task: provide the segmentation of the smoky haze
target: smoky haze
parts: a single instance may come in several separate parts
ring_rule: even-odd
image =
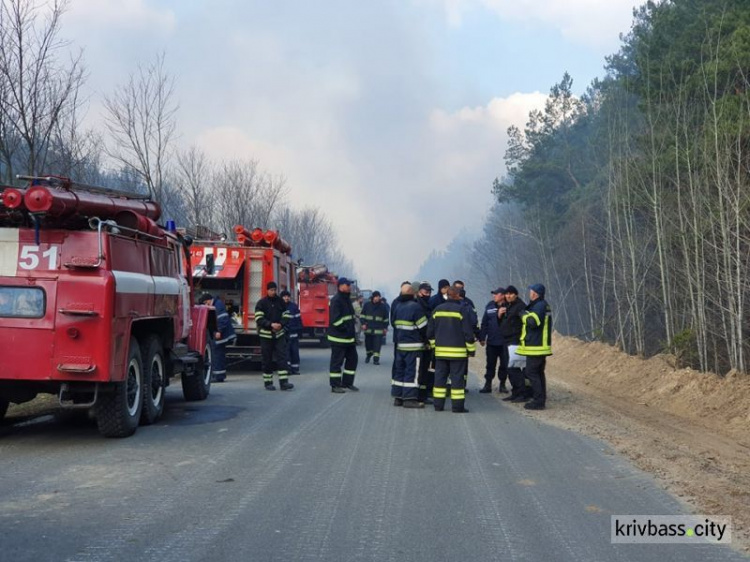
[[[286,177],[290,203],[299,208],[320,206],[333,224],[342,249],[363,284],[386,289],[413,275],[431,252],[443,250],[463,228],[477,229],[492,204],[491,181],[503,173],[507,126],[524,124],[530,110],[542,106],[548,89],[567,60],[581,88],[601,70],[602,58],[617,40],[604,45],[590,40],[593,24],[568,25],[591,8],[584,2],[544,1],[546,6],[566,15],[552,22],[537,9],[503,11],[504,2],[418,0],[287,2],[220,0],[209,3],[135,0],[72,0],[62,33],[85,50],[90,104],[86,122],[96,127],[102,115],[101,99],[140,62],[164,52],[166,64],[175,77],[175,95],[179,104],[177,144],[185,147],[195,144],[213,158],[253,158],[269,171]],[[607,2],[607,23],[615,17],[622,31],[629,23],[632,1]]]

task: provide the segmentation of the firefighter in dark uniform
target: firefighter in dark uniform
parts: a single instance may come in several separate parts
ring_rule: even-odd
[[[551,346],[552,324],[551,308],[544,298],[546,290],[543,284],[534,284],[529,287],[530,302],[521,318],[523,325],[518,354],[526,357],[526,376],[530,381],[533,392],[532,400],[524,405],[525,409],[534,410],[544,410],[546,403],[546,377],[545,373],[546,357],[552,354]]]
[[[374,291],[371,297],[363,307],[361,315],[363,332],[365,332],[366,364],[372,357],[374,365],[379,365],[382,345],[384,335],[387,331],[389,318],[389,310],[381,299],[381,293],[378,291]]]
[[[447,395],[447,380],[451,381],[450,394],[453,413],[469,412],[465,407],[465,378],[468,371],[468,357],[474,356],[476,349],[473,326],[464,306],[460,302],[460,293],[458,287],[450,287],[448,291],[448,301],[434,309],[428,328],[428,337],[435,350],[436,366],[434,391],[433,391],[435,411],[443,411]]]
[[[236,335],[228,312],[223,301],[219,298],[214,296],[209,293],[203,293],[199,298],[199,303],[208,306],[213,306],[216,312],[217,326],[217,330],[214,334],[214,341],[212,357],[212,378],[213,382],[224,382],[226,378],[227,367],[226,362],[226,346],[235,341]]]
[[[530,394],[530,387],[527,386],[524,372],[526,364],[526,358],[517,354],[523,327],[522,317],[525,312],[526,304],[518,295],[518,290],[510,284],[506,289],[505,296],[506,303],[498,309],[498,317],[500,321],[500,330],[507,346],[509,356],[508,367],[508,375],[511,385],[511,394],[502,401],[519,402],[524,402]]]
[[[281,292],[281,296],[285,303],[290,317],[286,329],[288,333],[288,356],[290,375],[300,375],[300,369],[299,338],[303,328],[300,309],[296,303],[292,301],[290,292],[286,290]]]
[[[438,292],[434,295],[432,295],[429,301],[430,309],[433,310],[438,306],[446,302],[447,298],[447,291],[450,286],[450,282],[446,279],[441,279],[438,283]]]
[[[426,404],[431,403],[430,396],[431,398],[434,385],[434,353],[431,346],[427,345],[420,356],[418,365],[419,401]],[[431,295],[432,291],[432,285],[428,282],[421,282],[417,296],[417,301],[420,305],[427,319],[431,318],[432,310],[430,303],[432,299]]]
[[[272,281],[266,285],[267,296],[258,301],[255,308],[255,318],[260,338],[263,376],[265,389],[272,391],[277,389],[273,384],[273,377],[274,369],[278,375],[280,390],[292,390],[295,386],[288,382],[288,364],[287,355],[288,341],[286,331],[286,327],[290,319],[290,314],[283,299],[277,295],[277,284]]]
[[[391,388],[391,394],[394,399],[394,405],[409,408],[424,408],[424,403],[419,401],[419,384],[417,378],[417,363],[425,348],[428,320],[421,306],[415,299],[415,294],[419,288],[419,284],[404,286],[401,295],[397,298],[398,304],[393,321],[395,338],[397,342],[394,360],[393,377]]]
[[[508,360],[508,350],[500,330],[500,319],[498,315],[498,310],[505,302],[505,288],[501,287],[491,292],[494,299],[486,304],[480,328],[479,339],[480,345],[486,346],[486,361],[485,384],[479,393],[491,393],[493,380],[496,373],[499,381],[499,393],[509,393],[506,387]]]
[[[360,390],[353,384],[358,362],[358,356],[356,346],[355,311],[350,298],[351,282],[342,276],[338,281],[338,293],[330,300],[329,325],[327,339],[331,346],[330,381],[332,392],[337,393],[345,393],[345,388],[353,391]]]
[[[472,326],[475,339],[478,339],[480,329],[478,317],[476,309],[472,300],[466,296],[466,292],[463,286],[463,281],[456,281],[453,285],[459,289],[460,301],[459,301],[464,310],[465,315],[467,315]],[[467,368],[465,387],[465,392],[469,393],[468,384],[468,370]]]

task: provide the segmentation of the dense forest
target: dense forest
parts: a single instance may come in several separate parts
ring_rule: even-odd
[[[61,175],[77,182],[149,194],[162,205],[164,218],[172,219],[182,226],[204,225],[217,232],[231,233],[234,225],[277,229],[292,245],[295,257],[309,263],[326,263],[334,270],[353,271],[352,263],[341,250],[332,224],[319,207],[295,208],[288,201],[289,188],[283,175],[265,170],[254,158],[214,161],[199,147],[178,145],[179,111],[175,79],[168,69],[168,58],[164,52],[134,66],[132,73],[99,97],[104,107],[103,115],[97,117],[98,128],[84,127],[82,118],[90,108],[93,95],[85,88],[88,75],[82,48],[65,39],[64,19],[68,1],[0,0],[0,185],[26,185],[17,175]]]
[[[620,50],[606,59],[606,74],[589,86],[583,96],[574,95],[572,77],[566,73],[551,89],[544,110],[531,112],[525,128],[511,128],[504,158],[508,175],[493,182],[496,204],[470,254],[470,282],[484,290],[499,283],[545,282],[556,314],[556,328],[565,334],[611,342],[636,355],[672,352],[682,364],[722,373],[749,370],[750,220],[750,4],[745,0],[677,0],[650,2],[635,11],[631,32],[623,36]]]

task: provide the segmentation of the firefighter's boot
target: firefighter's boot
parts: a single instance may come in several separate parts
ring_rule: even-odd
[[[464,404],[465,400],[463,399],[459,399],[457,400],[452,400],[452,412],[455,413],[467,413],[470,411],[464,407]]]
[[[281,382],[280,380],[280,390],[284,391],[291,390],[294,388],[294,384],[290,383],[286,380],[282,380]]]

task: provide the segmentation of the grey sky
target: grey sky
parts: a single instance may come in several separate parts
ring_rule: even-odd
[[[168,68],[177,76],[180,144],[198,144],[215,158],[240,156],[259,159],[265,169],[288,177],[293,205],[319,204],[334,222],[346,253],[353,259],[362,284],[386,288],[413,274],[432,248],[442,249],[463,227],[477,227],[491,204],[491,179],[502,174],[507,126],[524,123],[529,110],[543,104],[543,93],[569,69],[580,91],[600,72],[604,56],[617,48],[617,34],[629,27],[632,0],[380,0],[376,2],[264,0],[73,0],[63,32],[86,50],[92,105],[87,118],[95,125],[101,117],[100,96],[126,77],[139,61],[151,60],[157,52],[166,51]]]

